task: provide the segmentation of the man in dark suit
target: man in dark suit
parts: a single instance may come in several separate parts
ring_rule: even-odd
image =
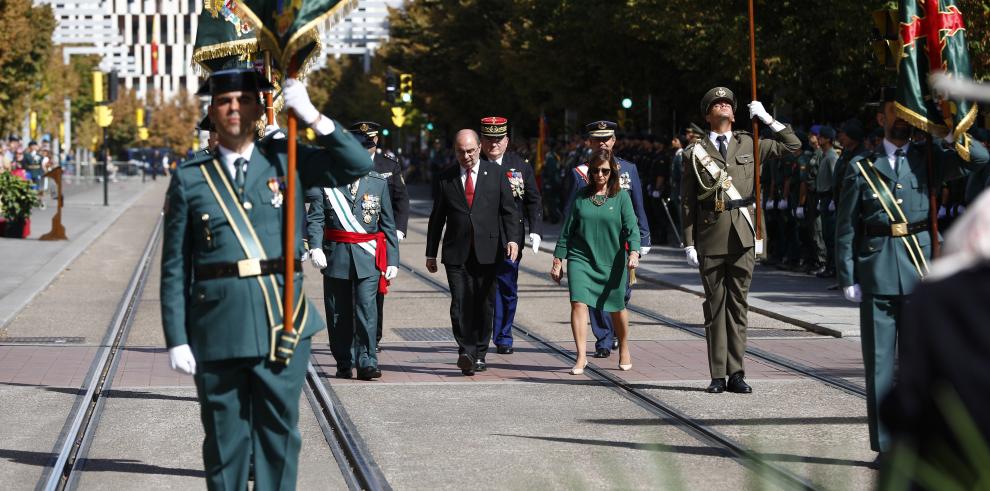
[[[434,191],[435,199],[428,226],[426,257],[426,267],[432,274],[438,270],[436,258],[442,235],[443,248],[442,258],[451,292],[451,319],[454,337],[459,347],[458,366],[466,376],[486,370],[485,357],[492,336],[494,288],[497,264],[505,257],[516,259],[519,251],[518,243],[510,239],[518,236],[519,219],[508,180],[500,178],[500,169],[497,164],[480,159],[480,142],[476,131],[464,129],[458,132],[455,141],[454,150],[458,165],[445,168],[438,177]]]
[[[396,233],[399,241],[404,240],[407,230],[409,214],[409,199],[400,163],[396,160],[391,152],[383,151],[379,152],[378,148],[380,124],[368,121],[354,123],[349,129],[368,150],[374,163],[374,171],[386,179]],[[380,342],[383,332],[383,312],[384,294],[377,294],[377,318],[376,351],[381,352]]]
[[[508,180],[518,214],[519,226],[517,236],[507,237],[521,246],[524,242],[524,219],[528,220],[533,253],[537,254],[541,240],[542,214],[542,203],[533,168],[515,153],[506,151],[509,145],[508,130],[508,119],[494,116],[481,119],[482,153],[483,158],[498,165],[503,176]],[[522,253],[517,260],[506,258],[497,263],[496,290],[494,305],[494,343],[499,354],[512,354],[512,328],[518,300],[518,276]]]

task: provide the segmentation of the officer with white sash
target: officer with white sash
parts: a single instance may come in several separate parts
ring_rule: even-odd
[[[398,239],[386,178],[374,171],[349,184],[332,188],[311,188],[306,191],[306,201],[309,205],[307,232],[310,248],[310,261],[324,274],[324,298],[331,350],[337,364],[336,378],[351,378],[355,368],[359,379],[370,380],[381,377],[376,352],[376,332],[378,328],[377,295],[387,293],[388,282],[397,276],[399,261]]]
[[[762,244],[755,240],[754,215],[754,173],[755,165],[752,136],[746,131],[732,131],[737,104],[733,93],[725,87],[716,87],[707,92],[701,101],[701,111],[709,125],[709,135],[685,148],[686,160],[682,178],[681,207],[685,252],[689,265],[699,268],[705,292],[704,313],[710,372],[712,380],[706,391],[713,393],[730,392],[749,393],[753,390],[746,382],[743,361],[745,352],[748,304],[747,297],[755,262],[755,254],[762,254]],[[801,144],[791,128],[773,119],[758,100],[749,104],[750,117],[759,119],[777,134],[775,139],[760,139],[761,161],[800,151]]]

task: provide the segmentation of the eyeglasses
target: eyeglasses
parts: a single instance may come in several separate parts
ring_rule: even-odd
[[[609,176],[611,172],[611,169],[607,167],[601,167],[603,168],[590,169],[588,172],[589,175],[593,175],[600,174],[603,176]]]

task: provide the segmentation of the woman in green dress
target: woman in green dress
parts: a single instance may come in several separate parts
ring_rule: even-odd
[[[570,373],[577,375],[582,373],[586,364],[586,340],[589,317],[588,305],[610,313],[619,343],[619,369],[631,370],[631,358],[627,344],[628,332],[628,316],[624,299],[628,270],[636,268],[639,262],[640,236],[636,215],[629,195],[620,188],[618,167],[610,151],[602,149],[594,154],[588,164],[589,185],[580,191],[562,227],[554,254],[551,278],[559,284],[563,275],[562,260],[567,259],[567,275],[571,306],[571,325],[577,352],[577,361]]]

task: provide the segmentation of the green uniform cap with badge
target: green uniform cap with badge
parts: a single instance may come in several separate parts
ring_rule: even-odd
[[[701,109],[702,115],[707,115],[712,105],[719,101],[727,101],[731,103],[734,113],[737,109],[737,101],[733,93],[730,89],[723,87],[715,87],[708,91],[703,97],[701,101]]]

